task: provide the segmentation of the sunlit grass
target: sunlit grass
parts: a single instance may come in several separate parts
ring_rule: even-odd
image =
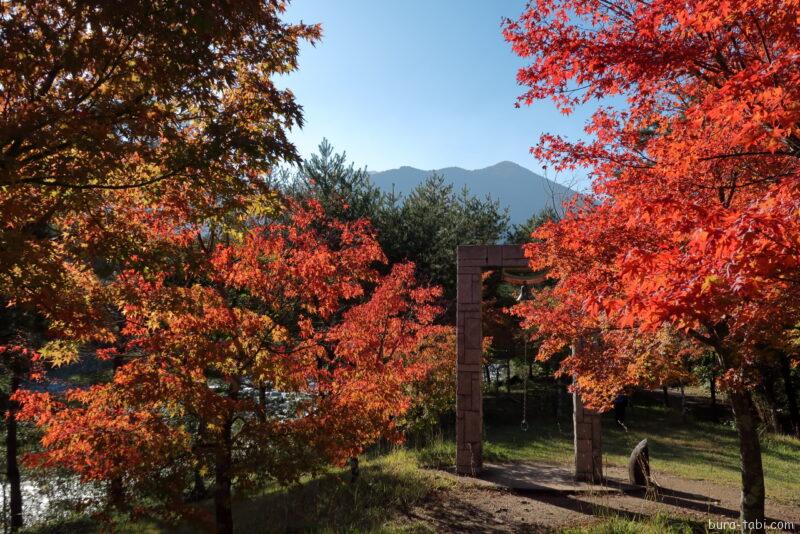
[[[234,505],[234,521],[237,531],[250,533],[291,531],[399,533],[410,534],[434,532],[429,524],[408,517],[408,512],[440,492],[447,492],[455,482],[445,475],[422,467],[451,468],[454,462],[455,448],[453,437],[446,435],[419,447],[396,448],[387,453],[362,456],[360,478],[352,484],[347,470],[332,468],[317,477],[307,477],[299,484],[287,487],[276,484],[258,495],[238,496]],[[731,425],[687,418],[683,420],[677,411],[652,404],[636,406],[628,415],[629,432],[622,431],[608,415],[603,422],[603,449],[606,465],[625,466],[631,449],[643,438],[648,437],[654,476],[667,474],[739,487],[738,437]],[[571,407],[562,404],[558,422],[552,403],[538,399],[529,405],[538,407],[529,418],[529,430],[523,433],[519,426],[520,404],[507,400],[489,398],[485,410],[484,458],[488,462],[523,461],[568,465],[573,461]],[[800,441],[786,436],[767,435],[762,440],[768,498],[800,504],[800,481],[797,476],[797,467],[800,463]],[[571,533],[662,533],[679,534],[702,530],[698,524],[661,515],[633,519],[600,513],[600,521],[588,526],[564,531]],[[207,501],[199,507],[209,523],[185,523],[178,528],[150,522],[117,523],[114,530],[120,532],[194,532],[211,526],[213,505]],[[96,532],[103,529],[83,516],[73,521],[36,529],[37,533]]]
[[[305,478],[301,483],[286,487],[276,484],[259,495],[235,498],[233,511],[235,531],[244,533],[309,532],[329,533],[352,532],[412,534],[434,532],[424,523],[405,520],[399,523],[399,517],[438,491],[444,491],[454,483],[444,475],[420,468],[419,460],[410,451],[397,448],[386,454],[362,457],[360,475],[355,482],[351,482],[349,470],[332,468],[322,475]],[[119,519],[112,525],[98,524],[86,517],[76,517],[74,521],[65,521],[51,525],[41,525],[28,532],[39,534],[58,534],[72,532],[102,532],[112,528],[115,532],[130,533],[189,533],[213,531],[212,502],[206,501],[198,506],[198,517],[203,519],[178,525],[164,525],[151,521]]]
[[[628,433],[619,427],[609,415],[603,418],[603,451],[606,464],[612,466],[626,466],[631,451],[640,440],[648,438],[652,468],[656,478],[661,474],[675,475],[690,479],[710,481],[737,487],[740,483],[739,451],[737,434],[731,424],[697,420],[688,416],[684,422],[678,412],[658,405],[639,405],[628,412]],[[484,457],[486,461],[528,461],[567,465],[573,462],[573,442],[570,415],[565,409],[559,425],[554,416],[539,412],[536,418],[529,420],[528,432],[522,432],[513,417],[496,417],[489,405],[485,419]],[[762,439],[762,453],[768,498],[791,503],[800,503],[800,478],[797,473],[797,467],[800,463],[800,440],[782,435],[764,435]],[[454,465],[454,439],[450,436],[418,451],[417,456],[424,465],[439,467]]]
[[[436,491],[446,489],[451,483],[443,475],[419,469],[419,463],[414,455],[408,451],[397,449],[388,454],[367,459],[361,463],[360,476],[353,484],[347,472],[334,468],[324,475],[287,488],[278,486],[263,495],[237,503],[234,509],[236,529],[242,532],[283,532],[288,530],[324,532],[419,532],[414,525],[397,525],[393,523],[398,514],[409,510]]]
[[[736,486],[741,483],[738,436],[732,425],[695,420],[690,417],[682,421],[679,414],[659,406],[643,406],[636,409],[629,420],[629,432],[624,432],[608,418],[604,421],[604,449],[606,461],[611,465],[626,465],[631,449],[642,439],[647,438],[650,448],[651,464],[656,476],[660,472],[698,480],[706,480]],[[797,475],[797,467],[800,463],[800,441],[787,436],[772,434],[762,437],[762,457],[768,498],[800,503],[800,479]]]
[[[658,514],[650,518],[632,519],[621,517],[613,517],[605,518],[600,522],[587,526],[563,529],[561,534],[691,534],[701,529],[697,523],[673,518],[662,514]]]

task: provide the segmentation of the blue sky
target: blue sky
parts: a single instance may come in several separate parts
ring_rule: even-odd
[[[376,171],[407,165],[427,169],[457,166],[474,170],[508,159],[543,174],[542,166],[527,152],[543,131],[561,133],[573,138],[580,137],[588,110],[579,110],[568,117],[560,114],[550,102],[540,102],[530,107],[514,108],[515,99],[523,90],[516,82],[516,70],[523,64],[502,38],[500,24],[503,17],[517,17],[525,8],[525,0],[335,0],[293,0],[286,16],[288,20],[323,24],[323,39],[314,47],[305,44],[300,52],[300,70],[282,79],[280,84],[291,88],[304,109],[306,127],[291,134],[303,157],[313,152],[321,139],[326,136],[338,151],[344,150],[355,164]],[[572,182],[572,176],[559,176],[559,182]]]

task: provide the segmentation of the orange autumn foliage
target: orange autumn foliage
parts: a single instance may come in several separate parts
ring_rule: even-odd
[[[556,135],[544,135],[532,152],[559,170],[589,168],[593,193],[571,203],[563,220],[540,227],[526,251],[533,269],[547,269],[557,284],[518,311],[543,339],[545,355],[579,338],[592,341],[564,361],[563,370],[578,375],[578,387],[592,405],[604,405],[621,382],[640,382],[639,369],[651,364],[666,369],[682,364],[683,350],[648,350],[638,359],[636,345],[649,346],[668,328],[713,352],[722,387],[727,389],[738,431],[742,474],[741,518],[746,525],[764,521],[765,490],[757,414],[752,394],[776,356],[799,362],[794,337],[800,318],[800,2],[796,0],[604,1],[594,0],[534,0],[518,20],[505,22],[505,35],[515,52],[531,62],[518,71],[518,81],[527,88],[521,103],[549,97],[568,115],[574,107],[596,99],[604,100],[586,125],[587,141],[572,142]]]
[[[507,21],[504,33],[518,54],[533,61],[519,71],[518,80],[529,88],[520,101],[551,98],[566,112],[590,99],[623,96],[626,102],[599,108],[586,127],[591,141],[573,142],[546,134],[532,151],[561,170],[587,166],[593,179],[593,194],[573,203],[563,221],[547,224],[534,234],[541,241],[527,246],[533,268],[547,268],[558,285],[522,311],[545,339],[544,354],[559,350],[578,335],[603,331],[605,336],[648,336],[668,325],[719,353],[725,386],[742,389],[758,380],[759,351],[766,345],[789,350],[787,332],[800,322],[800,284],[795,276],[800,263],[800,73],[799,4],[794,0],[678,3],[668,0],[644,3],[583,0],[540,0],[517,21]],[[595,366],[581,356],[565,362],[572,372]],[[615,380],[619,373],[609,373],[603,380]]]
[[[274,86],[273,76],[295,70],[299,42],[319,39],[320,27],[281,21],[287,3],[243,0],[233,10],[227,2],[209,1],[200,8],[190,3],[37,1],[12,1],[0,5],[0,85],[3,97],[0,102],[0,293],[3,305],[17,306],[46,318],[52,337],[113,343],[114,327],[106,312],[110,304],[101,277],[132,255],[146,253],[147,241],[140,240],[139,223],[171,225],[175,216],[195,220],[241,206],[251,196],[268,192],[266,176],[278,161],[297,160],[296,150],[286,137],[286,130],[302,122],[301,110],[290,91]]]
[[[382,438],[400,440],[399,423],[412,402],[410,384],[426,377],[432,364],[419,346],[433,332],[440,289],[417,287],[412,264],[397,264],[383,277],[374,266],[385,259],[366,221],[344,223],[326,218],[317,204],[288,206],[290,217],[252,228],[240,238],[215,236],[206,228],[195,228],[193,241],[185,241],[183,233],[170,232],[161,238],[174,241],[172,256],[180,261],[162,264],[161,271],[126,269],[112,282],[125,318],[125,348],[101,350],[99,355],[110,358],[121,349],[128,361],[118,369],[110,383],[69,391],[63,400],[46,393],[25,391],[17,395],[23,407],[19,417],[34,420],[44,430],[43,451],[26,457],[31,466],[70,468],[85,481],[105,481],[121,477],[131,495],[157,496],[160,502],[171,502],[173,511],[182,509],[183,493],[195,471],[237,480],[237,487],[257,486],[273,479],[286,482],[331,463],[340,464]]]

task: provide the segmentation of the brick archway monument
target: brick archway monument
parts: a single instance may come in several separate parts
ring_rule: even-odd
[[[456,455],[456,469],[459,474],[476,476],[482,468],[483,409],[482,404],[482,314],[481,310],[482,288],[482,270],[503,268],[524,269],[528,266],[521,245],[476,245],[457,247],[457,344]],[[575,459],[575,478],[580,481],[599,482],[602,478],[602,459],[600,415],[585,408],[577,394],[573,394],[573,420]],[[572,346],[572,351],[581,350],[582,344],[578,341]]]

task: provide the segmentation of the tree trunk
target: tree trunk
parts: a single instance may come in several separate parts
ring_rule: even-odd
[[[112,478],[109,485],[108,494],[109,504],[113,507],[119,510],[123,509],[125,502],[125,492],[123,482],[121,477],[117,476]]]
[[[195,467],[193,471],[193,484],[192,489],[189,494],[189,502],[197,502],[206,498],[208,493],[205,484],[205,482],[199,468]]]
[[[798,406],[797,396],[792,377],[790,362],[787,355],[782,352],[779,356],[779,361],[787,402],[790,421],[795,436],[800,437],[800,410]]]
[[[267,419],[267,415],[266,386],[261,382],[258,389],[259,399],[259,404],[261,409],[259,413],[259,420],[263,423],[265,423]]]
[[[6,427],[6,446],[7,478],[9,485],[9,499],[10,521],[11,530],[15,531],[23,526],[21,479],[18,462],[18,449],[16,413],[19,407],[16,401],[10,399]],[[18,371],[12,367],[10,381],[10,396],[14,395],[21,383],[21,377]]]
[[[763,532],[765,496],[765,488],[756,410],[750,391],[730,392],[730,397],[739,438],[742,481],[742,487],[740,517],[743,532],[748,533]],[[756,528],[759,524],[763,528]]]
[[[511,362],[510,357],[507,361],[506,370],[506,386],[507,394],[511,395]]]
[[[107,497],[110,506],[119,510],[125,509],[125,491],[122,476],[115,476],[110,480]],[[124,359],[122,353],[125,348],[125,342],[119,333],[116,343],[117,351],[112,360],[112,380],[124,363]],[[120,319],[120,330],[122,327],[122,319]]]
[[[209,495],[208,489],[202,473],[203,464],[199,462],[194,465],[193,472],[193,486],[188,496],[189,502],[197,502],[206,499]],[[200,457],[206,456],[201,452],[208,441],[206,422],[202,419],[198,419],[196,428],[192,424],[187,424],[187,429],[189,433],[193,435],[193,446],[194,454]]]
[[[778,397],[776,391],[775,376],[772,368],[765,368],[760,371],[763,377],[764,398],[768,417],[764,422],[767,426],[767,430],[771,432],[781,432],[781,420],[779,412],[779,406]]]
[[[557,379],[558,402],[557,427],[560,433],[564,432],[561,424],[563,419],[572,418],[573,408],[571,404],[572,399],[568,391],[569,383],[564,381],[563,379]]]
[[[360,472],[359,465],[359,459],[356,457],[352,457],[349,459],[350,473],[351,477],[350,481],[352,485],[357,482],[359,477]]]
[[[716,398],[716,385],[715,374],[712,373],[709,379],[709,384],[711,401],[712,411],[716,412],[717,401]]]
[[[685,386],[681,383],[680,387],[681,403],[681,416],[682,422],[686,422],[687,410],[685,391]]]
[[[224,423],[221,437],[216,449],[215,468],[215,490],[214,495],[216,522],[216,529],[218,534],[233,534],[232,497],[232,438],[231,434],[232,424],[230,419]]]
[[[669,397],[668,386],[664,385],[663,387],[662,385],[663,397],[663,401],[664,407],[669,407]]]

